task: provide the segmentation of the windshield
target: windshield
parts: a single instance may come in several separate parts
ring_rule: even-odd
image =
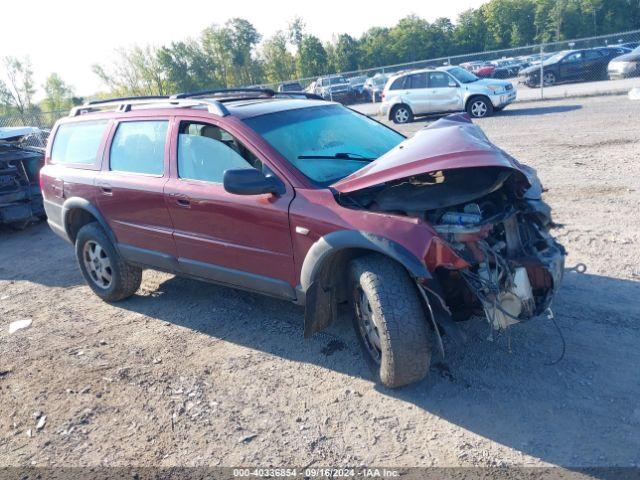
[[[343,77],[332,77],[329,79],[330,85],[345,84],[347,83],[346,79]]]
[[[559,61],[563,58],[569,53],[572,51],[566,50],[557,53],[543,60],[545,64],[550,64],[555,63]]]
[[[448,69],[447,72],[454,76],[456,79],[462,83],[470,83],[480,80],[477,76],[463,68],[459,67],[453,67],[455,68]]]
[[[248,118],[243,121],[260,135],[294,166],[313,182],[320,186],[327,186],[351,174],[396,146],[405,139],[401,134],[372,120],[366,116],[355,113],[340,105],[318,106],[284,111]]]

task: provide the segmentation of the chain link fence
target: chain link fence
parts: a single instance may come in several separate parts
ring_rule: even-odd
[[[620,56],[631,52],[640,45],[640,30],[614,34],[506,49],[443,57],[347,72],[338,72],[320,77],[304,78],[260,86],[276,89],[292,84],[289,88],[294,89],[297,85],[309,92],[318,94],[324,97],[349,103],[375,102],[380,100],[380,93],[389,76],[404,71],[453,65],[458,65],[474,73],[481,78],[494,78],[509,80],[517,87],[521,87],[518,92],[518,101],[528,100],[625,93],[632,88],[640,85],[640,61],[636,59],[618,60]],[[344,92],[337,87],[345,82],[349,87],[349,95],[333,95],[334,91]],[[634,59],[640,57],[640,51],[636,50]]]
[[[34,127],[40,129],[30,134],[23,137],[21,141],[22,146],[26,146],[42,148],[46,146],[46,142],[50,130],[55,122],[60,118],[68,115],[69,110],[60,110],[62,111],[44,112],[35,112],[15,113],[4,115],[0,115],[0,130],[4,128]]]

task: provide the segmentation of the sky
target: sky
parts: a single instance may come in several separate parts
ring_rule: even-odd
[[[393,2],[376,0],[357,2],[353,0],[291,1],[259,1],[237,0],[230,1],[198,0],[179,1],[153,0],[110,0],[106,1],[74,0],[30,0],[26,5],[12,0],[2,7],[2,18],[0,22],[0,58],[7,56],[30,57],[38,90],[37,98],[42,96],[42,84],[50,73],[57,72],[74,90],[77,95],[87,95],[106,88],[90,69],[94,63],[107,64],[113,61],[115,48],[150,44],[158,46],[190,37],[197,37],[202,29],[214,23],[221,24],[233,17],[241,17],[250,21],[265,38],[286,27],[295,15],[302,17],[306,25],[306,31],[325,41],[342,32],[358,36],[372,26],[392,26],[401,18],[410,14],[416,14],[430,21],[443,16],[455,20],[460,12],[481,5],[485,0],[400,0]],[[0,64],[0,79],[3,74]]]

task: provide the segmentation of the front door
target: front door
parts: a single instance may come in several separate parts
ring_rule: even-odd
[[[174,237],[178,252],[178,263],[185,273],[219,282],[281,297],[293,298],[295,284],[293,254],[288,215],[289,205],[293,198],[293,188],[286,182],[285,194],[236,195],[226,192],[223,186],[223,176],[226,169],[255,168],[270,172],[267,165],[243,142],[226,130],[208,121],[183,118],[174,128],[171,165],[172,171],[171,178],[165,187],[165,198],[174,226]]]
[[[428,73],[428,88],[430,100],[431,112],[443,112],[458,111],[462,110],[462,104],[458,84],[450,75],[445,72],[439,71]]]

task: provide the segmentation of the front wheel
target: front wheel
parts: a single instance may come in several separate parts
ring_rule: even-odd
[[[131,296],[137,291],[140,286],[142,277],[142,269],[126,262],[121,257],[104,231],[98,223],[94,222],[83,226],[77,234],[75,245],[76,256],[82,274],[93,292],[105,301],[112,302],[118,301]]]
[[[394,106],[391,112],[391,118],[394,123],[399,124],[403,124],[408,123],[412,121],[414,116],[412,111],[410,107],[406,105],[403,104]]]
[[[419,381],[425,377],[429,369],[431,355],[430,351],[429,332],[423,306],[416,286],[402,266],[389,258],[377,254],[360,257],[351,262],[349,268],[350,302],[352,307],[354,327],[368,363],[379,381],[387,387],[395,388]]]
[[[543,79],[543,85],[546,86],[553,86],[556,82],[556,77],[554,73],[552,72],[544,72]]]
[[[493,113],[493,105],[489,99],[485,97],[472,97],[467,104],[467,113],[471,116],[475,118],[483,118],[489,116]]]

